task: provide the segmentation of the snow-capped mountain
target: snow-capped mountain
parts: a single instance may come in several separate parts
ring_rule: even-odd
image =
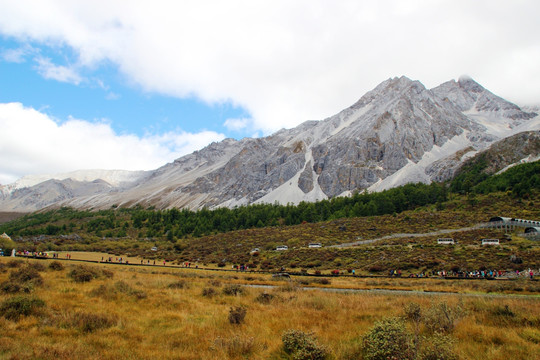
[[[292,129],[285,129],[265,138],[236,140],[227,139],[181,158],[156,170],[127,176],[131,182],[109,182],[110,188],[79,195],[72,191],[62,199],[48,202],[57,206],[71,206],[79,208],[108,208],[113,205],[125,206],[186,207],[192,208],[242,205],[260,202],[297,203],[301,201],[314,201],[367,189],[377,191],[410,182],[427,182],[450,178],[463,161],[501,139],[527,130],[540,130],[540,117],[534,112],[528,112],[486,90],[472,79],[463,77],[456,81],[449,81],[433,89],[426,89],[420,82],[401,77],[388,79],[363,96],[352,106],[325,120],[306,122]],[[1,210],[28,211],[43,207],[47,201],[30,201],[28,196],[21,202],[16,192],[5,192],[0,202]],[[26,192],[36,194],[33,188],[44,183],[25,188]],[[43,200],[46,193],[41,190],[36,196]]]

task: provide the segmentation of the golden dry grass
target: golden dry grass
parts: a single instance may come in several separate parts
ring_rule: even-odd
[[[357,354],[361,345],[361,338],[375,322],[387,316],[402,316],[404,306],[412,301],[425,308],[442,301],[454,307],[460,302],[465,310],[452,335],[458,341],[455,350],[460,359],[536,359],[540,351],[540,298],[536,296],[517,298],[496,297],[492,298],[454,295],[404,295],[369,293],[341,293],[298,290],[297,286],[284,286],[287,281],[272,281],[268,275],[232,273],[186,269],[116,266],[108,264],[89,265],[99,269],[107,269],[114,272],[113,278],[101,277],[86,283],[76,283],[69,275],[71,268],[80,264],[63,262],[66,267],[63,271],[41,270],[45,283],[30,294],[43,300],[47,306],[36,314],[13,321],[0,316],[0,359],[278,359],[288,359],[282,348],[281,334],[288,329],[312,331],[321,343],[329,349],[333,359],[350,359],[352,354]],[[413,289],[420,285],[426,290],[445,289],[459,290],[460,282],[410,282],[406,279],[367,279],[333,278],[330,286],[357,288],[402,288]],[[223,295],[223,288],[233,284],[271,284],[282,286],[273,289],[247,288],[242,296]],[[229,308],[243,305],[247,310],[246,321],[238,326],[228,321]],[[0,283],[7,280],[12,269],[6,265],[10,259],[1,258]],[[256,301],[257,296],[266,291],[274,295],[268,304]],[[202,296],[202,288],[215,288],[215,296]],[[16,295],[0,293],[0,303]],[[29,263],[39,262],[48,265],[51,260],[30,260]]]

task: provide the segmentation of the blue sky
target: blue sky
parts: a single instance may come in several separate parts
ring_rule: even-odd
[[[77,56],[67,47],[51,49],[38,43],[19,42],[4,36],[0,40],[0,53],[6,55],[26,47],[28,53],[15,58],[4,56],[0,66],[0,82],[6,86],[0,87],[0,102],[19,102],[48,114],[61,122],[73,117],[90,121],[107,121],[117,133],[132,133],[143,137],[147,133],[159,133],[181,129],[188,132],[195,132],[205,129],[212,129],[229,137],[237,138],[254,135],[243,131],[235,131],[224,126],[225,120],[233,118],[246,118],[250,116],[246,110],[229,102],[206,103],[194,97],[179,98],[151,92],[146,92],[138,86],[133,86],[125,76],[118,73],[118,68],[109,62],[91,70],[87,70],[80,74],[81,80],[68,80],[60,81],[54,78],[47,78],[40,69],[40,64],[37,59],[44,58],[59,66],[77,62]]]
[[[492,92],[520,105],[538,105],[540,101],[540,21],[540,2],[533,0],[508,1],[502,0],[391,0],[293,1],[203,0],[195,2],[166,0],[142,1],[104,0],[84,1],[42,0],[0,0],[0,184],[10,183],[25,175],[62,173],[82,169],[152,170],[225,137],[266,136],[282,128],[291,128],[307,120],[321,120],[351,105],[365,93],[387,78],[404,75],[421,82],[428,88],[468,74]]]

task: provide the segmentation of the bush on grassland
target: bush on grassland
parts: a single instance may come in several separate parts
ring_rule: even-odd
[[[56,261],[52,261],[49,265],[49,269],[56,271],[60,271],[64,269],[64,265],[59,261],[55,260]]]
[[[73,325],[82,331],[86,333],[93,332],[97,330],[109,328],[117,324],[118,320],[116,316],[107,314],[92,313],[86,312],[75,312],[72,317],[72,321]]]
[[[291,329],[284,332],[282,336],[283,346],[285,352],[291,355],[293,359],[298,360],[308,359],[313,360],[323,360],[328,358],[329,354],[326,348],[319,344],[317,340],[312,333],[307,333],[300,330]]]
[[[14,270],[10,273],[9,280],[14,283],[22,285],[23,284],[28,284],[31,286],[38,286],[43,284],[43,278],[36,269],[30,266],[25,266],[18,269],[19,270]]]
[[[0,291],[7,294],[13,294],[21,292],[22,293],[29,293],[31,292],[33,288],[31,285],[27,284],[20,284],[10,281],[5,281],[0,284]]]
[[[0,314],[7,319],[16,321],[22,316],[38,315],[41,308],[43,308],[45,305],[44,301],[38,298],[33,297],[19,296],[15,296],[5,300],[5,301],[0,304]]]
[[[255,301],[260,303],[263,304],[270,304],[276,297],[275,295],[270,293],[265,292],[261,292],[255,299]]]
[[[138,299],[144,299],[148,297],[146,292],[142,290],[136,289],[132,287],[124,281],[117,281],[114,285],[108,284],[102,284],[97,287],[90,292],[90,295],[100,297],[107,300],[114,300],[118,299],[119,295],[122,294],[132,296]]]
[[[171,289],[183,289],[187,287],[187,283],[183,280],[179,280],[177,281],[172,283],[168,285],[168,288]]]
[[[392,318],[387,318],[375,323],[373,327],[363,336],[363,351],[365,360],[384,360],[388,359],[403,360],[414,359],[411,335],[407,332],[404,321],[399,318]]]
[[[247,313],[247,309],[241,306],[239,307],[231,307],[229,311],[229,315],[228,318],[230,323],[233,324],[239,325],[239,324],[243,323],[244,320]]]
[[[454,345],[455,341],[451,338],[443,334],[436,334],[428,338],[423,338],[422,345],[418,355],[418,360],[457,360],[458,357],[453,350]]]
[[[21,266],[25,263],[21,260],[11,260],[7,262],[7,266],[11,268],[16,268]]]
[[[442,302],[428,308],[424,316],[424,324],[431,334],[438,333],[450,333],[454,330],[456,323],[464,316],[464,312],[461,306],[450,307],[447,303]]]
[[[201,293],[202,295],[202,296],[211,298],[212,297],[216,295],[217,295],[217,291],[212,287],[206,287],[204,288],[203,288]]]
[[[118,318],[115,314],[95,313],[84,311],[78,311],[74,312],[68,311],[57,314],[49,320],[56,324],[58,326],[64,328],[74,328],[79,330],[84,333],[88,333],[103,329],[109,328],[116,325],[118,322]]]
[[[236,284],[230,284],[223,287],[222,293],[225,295],[232,295],[236,296],[239,295],[243,295],[245,292],[244,288],[240,285]]]
[[[70,277],[76,282],[85,283],[83,282],[88,282],[101,276],[111,277],[113,276],[109,276],[104,272],[113,273],[105,269],[100,271],[100,270],[96,268],[83,265],[79,265],[73,267],[69,274]]]
[[[28,262],[26,266],[35,270],[39,272],[40,271],[45,271],[46,269],[45,265],[41,264],[43,263],[35,262]]]
[[[249,355],[253,354],[257,348],[256,344],[253,337],[244,337],[239,335],[235,335],[228,338],[221,337],[217,337],[213,342],[211,349],[224,351],[229,357],[234,358],[240,357],[245,358],[249,358]]]

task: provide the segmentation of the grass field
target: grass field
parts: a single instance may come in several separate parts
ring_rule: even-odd
[[[363,340],[381,320],[389,318],[400,319],[408,342],[401,358],[429,359],[430,354],[437,353],[440,359],[537,359],[540,352],[540,294],[538,282],[525,279],[508,281],[419,279],[364,279],[344,277],[296,277],[292,280],[274,280],[270,275],[174,268],[101,264],[89,265],[66,261],[0,258],[0,359],[174,359],[369,359],[373,355]],[[386,289],[420,290],[427,293],[347,293],[316,290],[301,290],[304,286],[329,288]],[[264,284],[274,286],[270,288],[247,288],[246,284]],[[418,304],[418,317],[412,316],[411,304]],[[431,295],[429,291],[452,292],[447,295]],[[292,329],[297,331],[285,336],[285,332]],[[441,314],[451,321],[442,321]],[[301,346],[303,352],[294,351]]]

